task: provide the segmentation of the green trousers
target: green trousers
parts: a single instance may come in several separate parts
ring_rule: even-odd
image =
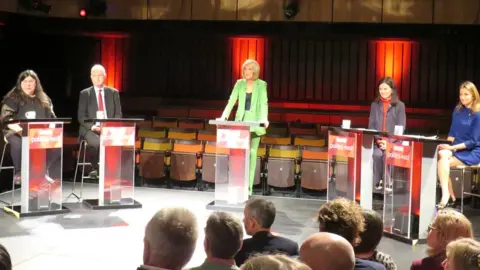
[[[255,132],[251,132],[250,153],[249,183],[249,195],[252,195],[253,186],[255,177],[256,164],[258,147],[259,147],[261,137],[256,134]]]

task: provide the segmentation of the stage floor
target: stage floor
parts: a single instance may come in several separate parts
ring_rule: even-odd
[[[144,207],[140,209],[112,210],[102,210],[92,211],[79,204],[73,203],[65,204],[73,212],[62,215],[24,218],[20,220],[4,212],[0,212],[0,243],[6,246],[12,257],[15,270],[47,269],[51,270],[62,269],[78,270],[93,269],[110,269],[129,270],[134,269],[142,263],[144,229],[147,222],[159,208],[171,206],[183,206],[193,211],[197,216],[199,224],[199,237],[195,253],[187,267],[196,266],[202,263],[205,258],[203,247],[203,230],[210,211],[206,210],[206,205],[214,199],[214,192],[206,192],[152,188],[136,188],[136,198]],[[311,234],[318,231],[318,226],[314,219],[316,211],[323,202],[318,200],[273,197],[269,197],[277,206],[277,216],[273,228],[276,232],[300,243]],[[412,260],[424,256],[425,246],[421,245],[413,247],[384,237],[378,249],[392,255],[399,269],[409,269]],[[97,184],[85,184],[84,199],[95,199],[97,192]],[[480,212],[470,214],[473,223],[480,227]],[[66,197],[71,189],[71,183],[65,182],[63,191]],[[10,193],[0,195],[0,200],[10,200]],[[236,215],[242,218],[242,213],[237,211]]]

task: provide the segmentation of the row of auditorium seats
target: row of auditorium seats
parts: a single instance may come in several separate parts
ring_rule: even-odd
[[[151,179],[159,179],[164,178],[179,181],[196,181],[198,190],[203,190],[205,183],[215,183],[216,166],[225,166],[228,156],[227,149],[217,149],[215,127],[207,124],[205,120],[196,119],[154,118],[152,122],[146,121],[139,125],[137,146],[139,150],[138,161],[139,175],[147,182]],[[269,194],[271,188],[293,188],[297,197],[304,189],[321,191],[326,189],[328,164],[327,149],[325,145],[326,135],[319,135],[316,126],[312,124],[289,123],[273,123],[267,130],[267,135],[263,136],[258,152],[257,164],[255,175],[255,186],[260,187],[263,194]],[[345,161],[337,160],[336,172],[337,176],[346,174],[347,170]],[[346,183],[337,183],[337,189],[341,191],[346,189]],[[325,133],[320,128],[320,133]]]

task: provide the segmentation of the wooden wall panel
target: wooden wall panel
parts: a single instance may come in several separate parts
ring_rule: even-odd
[[[258,21],[282,21],[284,16],[283,9],[283,1],[269,0],[237,0],[237,9],[238,7],[237,16],[237,20]]]
[[[333,3],[333,22],[376,22],[380,23],[382,20],[382,0],[371,0],[367,1],[349,0],[334,0]]]
[[[107,0],[108,7],[106,17],[114,19],[124,19],[147,20],[147,1],[143,0],[129,0],[128,5],[125,5],[122,1],[112,0]]]
[[[433,0],[423,0],[419,1],[405,0],[383,0],[383,22],[388,23],[426,23],[431,24],[433,20]]]
[[[480,3],[476,0],[457,0],[453,1],[449,0],[436,0],[434,3],[434,24],[468,24],[479,23],[478,12]]]
[[[149,0],[150,4],[147,11],[147,18],[154,20],[190,20],[192,12],[191,8],[192,6],[192,0]]]
[[[193,0],[192,3],[192,20],[236,20],[237,14],[237,1],[225,0]]]
[[[81,1],[75,0],[44,0],[43,3],[50,5],[51,5],[51,10],[49,15],[47,16],[62,17],[80,17],[79,14],[80,9],[83,8]]]
[[[1,0],[0,3],[0,11],[12,12],[16,12],[18,7],[17,6],[18,0]]]
[[[333,8],[333,0],[310,0],[307,7],[302,7],[302,10],[306,8],[308,11],[308,21],[317,22],[330,22],[332,21],[333,13],[332,14]]]

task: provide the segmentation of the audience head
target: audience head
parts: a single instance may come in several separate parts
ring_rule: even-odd
[[[300,259],[314,270],[353,270],[355,266],[355,254],[352,245],[344,238],[336,234],[320,232],[321,233],[316,233],[307,238],[301,246],[300,251]]]
[[[0,270],[11,270],[12,268],[12,264],[11,260],[10,255],[6,249],[3,245],[0,245]]]
[[[278,255],[261,255],[252,257],[245,262],[240,268],[242,270],[311,270],[311,268],[304,264],[285,255],[276,254]]]
[[[270,201],[263,199],[254,199],[247,202],[244,209],[244,224],[245,230],[248,235],[252,235],[259,231],[264,230],[269,230],[274,222],[276,214],[276,209],[274,204]]]
[[[457,109],[462,109],[460,108],[466,107],[471,108],[473,112],[476,112],[480,110],[480,98],[479,93],[476,87],[473,83],[469,81],[465,81],[460,85],[459,90],[459,104],[457,105]]]
[[[390,99],[390,103],[394,104],[398,102],[398,99],[396,91],[395,83],[392,77],[383,77],[378,83],[378,94],[376,100],[378,102],[382,99]]]
[[[204,246],[208,257],[223,259],[233,259],[236,254],[241,248],[243,241],[243,228],[240,220],[232,215],[224,212],[214,212],[209,217],[206,224]]]
[[[480,244],[479,242],[469,238],[463,238],[454,241],[448,244],[447,249],[447,256],[445,260],[442,265],[445,270],[475,270],[480,269]]]
[[[428,247],[427,251],[428,255],[432,256],[445,251],[448,244],[453,241],[459,238],[473,238],[473,231],[471,222],[462,214],[452,209],[445,209],[440,211],[429,226],[428,229],[427,243]]]
[[[383,222],[382,218],[376,211],[370,210],[363,210],[363,214],[365,221],[365,230],[360,233],[360,243],[354,248],[355,254],[370,253],[375,251],[382,238],[383,234]]]
[[[242,66],[242,75],[244,79],[249,80],[255,80],[259,78],[260,68],[258,62],[252,59],[247,59]]]
[[[91,78],[92,84],[96,87],[100,88],[103,87],[106,76],[106,72],[105,68],[101,65],[97,65],[99,64],[95,65],[91,68]]]
[[[174,270],[181,269],[190,260],[195,248],[198,235],[196,218],[192,212],[184,208],[163,208],[155,214],[149,222],[146,227],[144,242],[144,264],[146,265]]]
[[[321,232],[327,232],[336,234],[341,236],[351,243],[354,247],[358,244],[359,238],[359,234],[364,231],[364,221],[363,212],[360,206],[354,201],[343,198],[337,198],[322,205],[318,212],[318,216],[319,228]]]

